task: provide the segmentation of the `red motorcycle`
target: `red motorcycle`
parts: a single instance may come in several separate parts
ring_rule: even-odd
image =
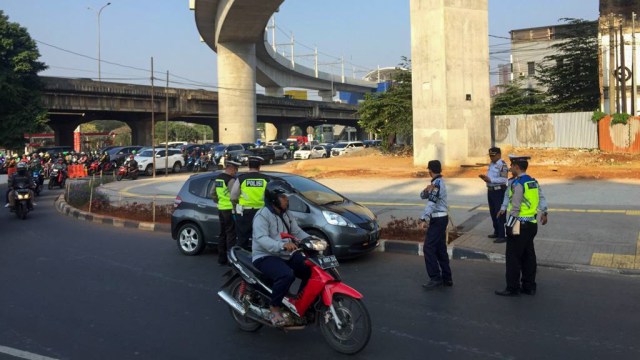
[[[117,171],[116,176],[116,181],[120,181],[124,178],[128,178],[132,180],[136,180],[138,176],[138,171],[129,171],[129,168],[126,166],[120,166]]]
[[[335,256],[325,256],[321,254],[327,247],[327,241],[311,237],[298,242],[299,250],[306,256],[305,264],[311,268],[311,276],[302,293],[297,296],[286,296],[283,301],[283,315],[286,324],[279,326],[273,325],[269,319],[269,308],[271,289],[271,283],[252,263],[251,253],[237,246],[232,249],[229,256],[231,268],[225,275],[228,279],[217,294],[229,305],[232,316],[242,331],[255,332],[264,325],[289,330],[303,329],[307,325],[317,323],[325,339],[334,350],[346,354],[354,354],[362,350],[368,343],[371,333],[371,320],[366,308],[361,300],[363,296],[357,291],[343,283],[337,269],[339,265]],[[293,238],[290,234],[282,233],[282,238]]]
[[[103,173],[111,172],[114,171],[117,167],[116,163],[114,162],[106,162],[103,164],[98,160],[94,160],[89,166],[87,172],[88,175],[91,176],[95,174],[99,174],[102,170]]]

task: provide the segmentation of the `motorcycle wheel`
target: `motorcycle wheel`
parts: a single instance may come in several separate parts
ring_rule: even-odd
[[[116,177],[116,179],[117,181],[121,181],[123,177],[121,174],[117,174]]]
[[[325,316],[318,316],[319,326],[325,339],[333,349],[344,354],[355,354],[362,350],[367,344],[371,335],[371,322],[370,317],[366,308],[360,299],[356,299],[347,295],[341,294],[335,294],[332,303],[343,327],[339,330],[332,318],[325,322]]]
[[[87,171],[88,176],[93,176],[94,172],[94,170],[90,168],[89,170],[88,168],[88,173]]]
[[[248,332],[254,332],[258,330],[263,326],[262,324],[242,315],[230,308],[231,315],[238,325],[241,330]],[[230,291],[232,297],[238,301],[241,302],[239,291],[243,280],[241,278],[237,278],[229,287]]]
[[[138,172],[134,173],[131,177],[132,180],[136,180],[138,177],[138,173],[136,173]]]
[[[20,201],[16,206],[16,215],[17,215],[19,219],[24,220],[26,219],[27,212],[28,212],[26,203],[24,201]]]
[[[48,185],[48,189],[51,190],[53,189],[53,180],[51,179],[49,179]]]

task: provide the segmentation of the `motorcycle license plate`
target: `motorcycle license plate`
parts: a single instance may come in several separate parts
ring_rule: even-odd
[[[321,258],[318,258],[318,261],[322,269],[326,269],[338,267],[339,265],[338,261],[334,254],[329,256],[325,256]]]

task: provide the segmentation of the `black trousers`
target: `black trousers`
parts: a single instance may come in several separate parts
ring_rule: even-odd
[[[253,219],[258,210],[259,209],[243,209],[243,216],[236,216],[237,240],[237,245],[247,250],[250,250],[251,244],[252,233],[252,229]]]
[[[282,301],[297,276],[302,280],[298,293],[302,290],[307,283],[311,275],[311,269],[304,263],[305,259],[300,252],[295,252],[288,261],[276,256],[267,256],[259,259],[254,262],[255,266],[270,279],[273,281],[270,306],[282,306]]]
[[[448,222],[448,216],[436,218],[431,218],[426,234],[423,249],[426,268],[429,278],[435,281],[452,280],[452,274],[449,263],[449,259],[447,251],[446,240],[446,230]]]
[[[537,233],[537,223],[526,222],[522,222],[520,228],[520,235],[513,235],[507,230],[506,259],[506,275],[507,289],[513,291],[517,291],[521,288],[527,290],[536,290],[536,284],[535,280],[537,265],[536,256],[534,246],[534,239]]]
[[[232,247],[236,245],[236,240],[237,236],[236,229],[235,220],[233,216],[232,210],[218,210],[219,217],[221,226],[221,233],[219,238],[218,247],[218,262],[222,264],[229,262],[227,257],[228,252]]]
[[[505,238],[505,231],[504,226],[506,219],[506,215],[498,216],[496,215],[500,210],[504,198],[505,190],[497,190],[489,189],[487,195],[490,214],[492,220],[494,231],[494,235],[500,238]]]

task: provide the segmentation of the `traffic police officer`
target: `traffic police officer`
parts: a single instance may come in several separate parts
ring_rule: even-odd
[[[233,185],[231,192],[231,200],[236,209],[237,240],[237,244],[243,248],[250,249],[250,240],[252,237],[252,227],[253,219],[257,211],[264,206],[264,194],[266,186],[269,180],[269,176],[260,173],[260,166],[264,159],[257,156],[250,156],[248,159],[249,171],[239,176],[237,181]]]
[[[221,227],[221,235],[218,244],[218,264],[223,265],[228,264],[228,259],[227,255],[229,250],[236,244],[236,236],[235,216],[230,194],[230,190],[236,180],[236,176],[240,163],[233,161],[227,161],[225,165],[225,171],[215,178],[215,190],[212,196],[213,200],[218,204],[218,211]]]
[[[498,216],[499,211],[507,188],[507,179],[509,171],[507,165],[501,158],[501,149],[497,147],[493,147],[489,149],[489,155],[491,162],[488,167],[487,174],[479,176],[486,184],[488,190],[487,195],[490,215],[492,220],[494,230],[493,234],[488,235],[489,238],[493,238],[495,243],[502,243],[506,241],[504,227],[505,219],[504,215]]]
[[[446,187],[441,174],[441,163],[437,160],[431,160],[428,164],[428,170],[429,174],[432,178],[430,185],[423,190],[420,195],[421,199],[426,199],[428,202],[420,219],[424,222],[429,224],[425,237],[424,247],[423,245],[426,268],[430,281],[422,286],[426,289],[430,290],[440,286],[453,286],[452,275],[449,263],[446,242],[446,231],[448,223],[447,192]]]
[[[511,171],[515,178],[509,184],[508,194],[509,202],[507,208],[506,233],[507,237],[506,256],[506,278],[507,286],[503,291],[495,290],[496,295],[505,296],[517,296],[521,293],[534,295],[536,291],[536,284],[535,279],[537,266],[534,245],[534,239],[537,233],[537,212],[540,207],[540,188],[536,180],[526,174],[530,157],[526,156],[510,156],[511,162]],[[547,217],[545,200],[542,223],[546,225]]]

